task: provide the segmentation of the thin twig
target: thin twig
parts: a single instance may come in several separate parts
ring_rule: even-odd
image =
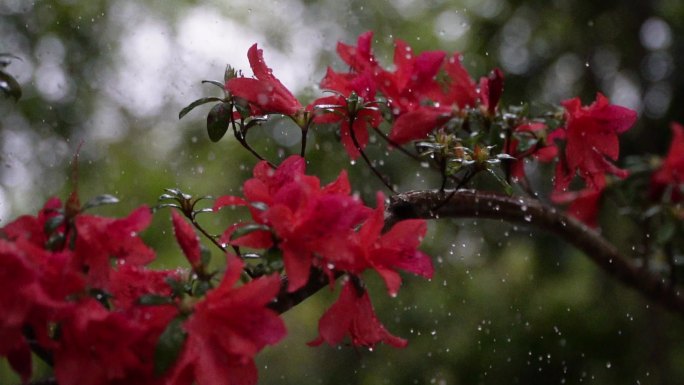
[[[394,148],[395,148],[404,154],[408,156],[417,161],[423,161],[423,159],[419,156],[407,150],[399,144],[394,141],[391,139],[377,127],[373,127],[374,131],[380,136],[388,143]]]
[[[372,164],[370,160],[362,149],[358,141],[354,132],[354,123],[356,118],[356,114],[350,114],[349,123],[348,121],[350,136],[355,147],[371,170],[382,182],[391,192],[396,193],[395,189],[393,187],[386,178],[386,177],[379,172]]]

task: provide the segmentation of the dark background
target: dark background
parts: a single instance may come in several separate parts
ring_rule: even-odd
[[[37,209],[51,195],[67,196],[69,161],[82,141],[79,186],[83,200],[104,192],[117,195],[123,203],[97,211],[104,215],[123,215],[140,204],[154,205],[165,187],[177,187],[195,195],[236,193],[255,162],[231,137],[210,144],[203,123],[208,107],[199,108],[178,122],[179,109],[202,95],[220,96],[219,89],[199,84],[202,79],[221,80],[227,62],[248,72],[246,48],[258,41],[276,75],[307,102],[321,93],[315,86],[328,65],[344,70],[333,49],[338,39],[353,44],[360,33],[374,29],[376,56],[390,66],[393,37],[407,40],[417,52],[435,49],[463,52],[465,64],[476,78],[498,65],[506,75],[504,105],[533,101],[555,104],[578,95],[588,104],[600,90],[614,102],[637,110],[641,119],[621,140],[622,157],[641,153],[663,154],[668,146],[670,121],[684,122],[684,76],[684,3],[677,0],[647,1],[508,1],[504,0],[420,1],[301,1],[81,0],[45,1],[1,0],[0,5],[0,51],[20,56],[5,70],[19,80],[25,94],[19,102],[0,100],[0,224]],[[368,275],[379,316],[391,331],[411,341],[403,351],[380,345],[373,351],[305,346],[316,334],[317,319],[337,295],[325,290],[286,314],[288,339],[258,356],[262,384],[684,384],[684,323],[614,282],[577,251],[542,232],[493,221],[458,220],[432,223],[423,249],[435,257],[437,273],[430,283],[410,276],[396,299],[387,297],[377,277]],[[382,186],[362,164],[351,165],[331,130],[314,131],[308,153],[309,169],[328,183],[344,167],[349,168],[354,184],[369,205]],[[297,130],[284,120],[249,134],[254,147],[272,159],[298,152]],[[392,152],[384,161],[383,170],[404,190],[439,186],[436,176]],[[159,251],[158,266],[173,266],[183,260],[171,237],[168,213],[161,211],[144,237]],[[629,254],[632,245],[616,212],[607,210],[601,216],[605,233],[621,241],[621,248]],[[217,231],[233,218],[207,216],[205,225]],[[17,382],[3,361],[0,365],[0,384]],[[373,145],[368,151],[377,159],[386,155]]]

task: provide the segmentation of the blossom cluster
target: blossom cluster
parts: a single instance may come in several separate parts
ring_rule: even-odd
[[[545,118],[528,116],[503,109],[499,104],[503,93],[504,75],[496,68],[476,82],[463,65],[459,52],[428,51],[416,55],[407,43],[398,39],[394,42],[393,70],[384,69],[372,51],[373,32],[366,32],[359,37],[355,46],[338,42],[337,53],[348,66],[348,72],[339,72],[329,67],[319,86],[323,89],[335,94],[319,98],[305,106],[277,79],[264,61],[263,52],[255,45],[250,48],[248,55],[254,78],[234,77],[228,79],[224,86],[229,95],[249,104],[249,116],[281,114],[291,117],[305,132],[315,124],[338,123],[342,144],[352,159],[356,159],[369,143],[369,129],[377,130],[385,121],[390,128],[386,139],[391,147],[414,142],[418,146],[431,148],[420,154],[441,167],[445,178],[465,170],[466,180],[476,172],[486,169],[504,184],[525,182],[524,162],[529,159],[556,163],[553,193],[551,199],[557,204],[570,204],[568,212],[590,225],[597,226],[598,201],[607,185],[607,175],[625,178],[628,172],[612,164],[619,156],[619,135],[629,129],[637,119],[636,111],[610,104],[607,98],[599,93],[591,105],[583,107],[579,97],[562,101],[562,113],[556,113],[557,124],[551,125]],[[505,165],[505,178],[491,168],[492,163]]]
[[[391,296],[397,295],[401,282],[397,269],[429,278],[433,275],[433,266],[429,257],[417,249],[427,230],[425,220],[405,220],[397,223],[384,233],[384,194],[378,193],[376,210],[369,209],[353,196],[347,174],[343,171],[334,182],[322,187],[318,178],[305,174],[305,160],[298,156],[290,156],[274,171],[264,160],[256,165],[252,178],[243,185],[244,198],[230,195],[218,198],[214,206],[214,211],[227,206],[248,206],[253,222],[230,226],[221,239],[233,246],[262,250],[264,255],[270,248],[282,253],[285,272],[288,278],[287,290],[292,293],[308,283],[311,268],[325,272],[332,283],[339,273],[348,274],[341,297],[321,319],[319,326],[320,336],[316,342],[339,343],[348,333],[354,345],[371,347],[382,341],[397,346],[405,346],[405,341],[389,334],[376,319],[367,293],[360,282],[360,276],[365,270],[373,269],[382,277]],[[256,224],[251,232],[237,237],[233,236],[238,228]],[[339,318],[334,314],[347,314]]]
[[[201,296],[194,296],[191,289],[179,290],[179,286],[191,285],[193,280],[189,270],[153,270],[146,266],[155,259],[155,252],[144,244],[139,235],[152,220],[152,211],[144,206],[134,210],[127,218],[117,219],[88,215],[63,206],[58,199],[50,199],[37,216],[24,216],[0,229],[0,309],[4,315],[0,323],[0,356],[5,356],[25,381],[32,375],[31,350],[53,366],[58,384],[191,384],[196,380],[203,384],[239,384],[254,383],[257,376],[252,357],[266,345],[275,343],[285,335],[284,324],[277,314],[265,307],[280,289],[280,279],[276,276],[257,279],[238,287],[234,287],[242,271],[242,263],[234,257],[228,257],[226,273],[216,288]],[[167,345],[175,339],[179,342],[175,352],[166,352]],[[168,364],[168,353],[178,358]],[[188,236],[178,234],[179,241]]]
[[[406,341],[389,333],[376,317],[360,273],[373,268],[385,280],[389,294],[396,295],[401,283],[398,269],[429,278],[434,271],[429,257],[417,249],[427,229],[424,220],[403,220],[384,232],[384,195],[378,192],[376,209],[369,208],[353,195],[345,171],[333,182],[323,187],[317,177],[304,174],[304,159],[293,155],[274,170],[265,161],[255,165],[254,176],[243,184],[244,197],[226,196],[217,199],[214,209],[232,205],[249,207],[256,230],[233,237],[246,223],[231,225],[219,240],[238,248],[247,248],[281,254],[289,282],[283,289],[279,273],[265,274],[237,286],[246,266],[237,256],[226,253],[226,266],[221,279],[207,269],[199,239],[192,225],[177,211],[171,212],[175,236],[191,269],[155,270],[147,267],[157,256],[138,236],[151,222],[152,210],[143,206],[121,220],[85,214],[75,199],[64,205],[57,199],[50,199],[37,216],[24,216],[0,229],[0,308],[5,316],[0,322],[0,352],[25,381],[31,377],[31,351],[52,364],[58,384],[76,384],[256,384],[258,374],[252,358],[267,345],[275,344],[287,334],[279,314],[269,308],[281,290],[292,292],[307,284],[311,268],[326,272],[332,284],[339,274],[347,274],[339,300],[321,318],[318,338],[310,344],[338,344],[348,335],[353,345],[371,347],[381,341],[402,348]]]

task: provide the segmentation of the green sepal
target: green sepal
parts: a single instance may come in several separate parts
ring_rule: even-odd
[[[160,336],[155,349],[154,358],[154,367],[155,375],[160,376],[166,372],[176,361],[182,349],[184,343],[187,337],[187,333],[183,330],[183,317],[179,316],[170,321],[163,333]]]

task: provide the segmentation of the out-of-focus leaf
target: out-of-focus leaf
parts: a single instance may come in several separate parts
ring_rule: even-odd
[[[268,226],[257,224],[247,224],[236,229],[231,235],[230,239],[233,240],[239,238],[255,231],[270,231],[270,228]]]
[[[221,83],[217,81],[209,80],[202,80],[203,85],[204,84],[206,83],[215,85],[220,88],[223,89],[225,88],[224,84]]]
[[[22,91],[20,86],[18,82],[13,77],[6,73],[0,70],[0,89],[6,97],[11,97],[18,101],[22,95]]]
[[[142,296],[138,299],[138,303],[141,305],[153,306],[160,305],[164,305],[173,303],[171,298],[167,296],[158,295],[154,294],[147,294]]]
[[[200,244],[200,260],[202,265],[204,266],[208,266],[211,260],[211,251],[203,245]]]
[[[230,115],[232,112],[230,103],[222,103],[214,106],[209,113],[207,117],[207,131],[211,141],[216,142],[220,140],[224,136],[228,129],[230,122]]]
[[[104,195],[99,195],[91,199],[82,206],[81,212],[91,208],[100,206],[104,205],[113,204],[119,203],[119,199],[112,195],[108,194],[102,194]]]
[[[513,189],[511,185],[497,173],[493,170],[491,169],[487,169],[487,170],[499,183],[504,189],[505,193],[508,195],[512,195],[513,191]]]
[[[44,232],[47,234],[51,234],[60,226],[64,223],[65,217],[63,214],[59,214],[52,217],[47,220],[44,225]]]
[[[660,244],[664,244],[670,241],[674,235],[676,230],[675,223],[671,220],[667,220],[657,231],[656,237],[656,241]]]
[[[160,375],[166,372],[175,362],[179,355],[187,335],[186,334],[182,327],[183,319],[179,317],[177,317],[170,322],[159,338],[155,351],[154,360],[155,374]]]
[[[213,102],[218,102],[222,100],[222,99],[215,97],[204,97],[206,98],[201,98],[197,100],[196,100],[184,108],[179,112],[179,119],[182,119],[185,115],[198,106],[208,103]]]

